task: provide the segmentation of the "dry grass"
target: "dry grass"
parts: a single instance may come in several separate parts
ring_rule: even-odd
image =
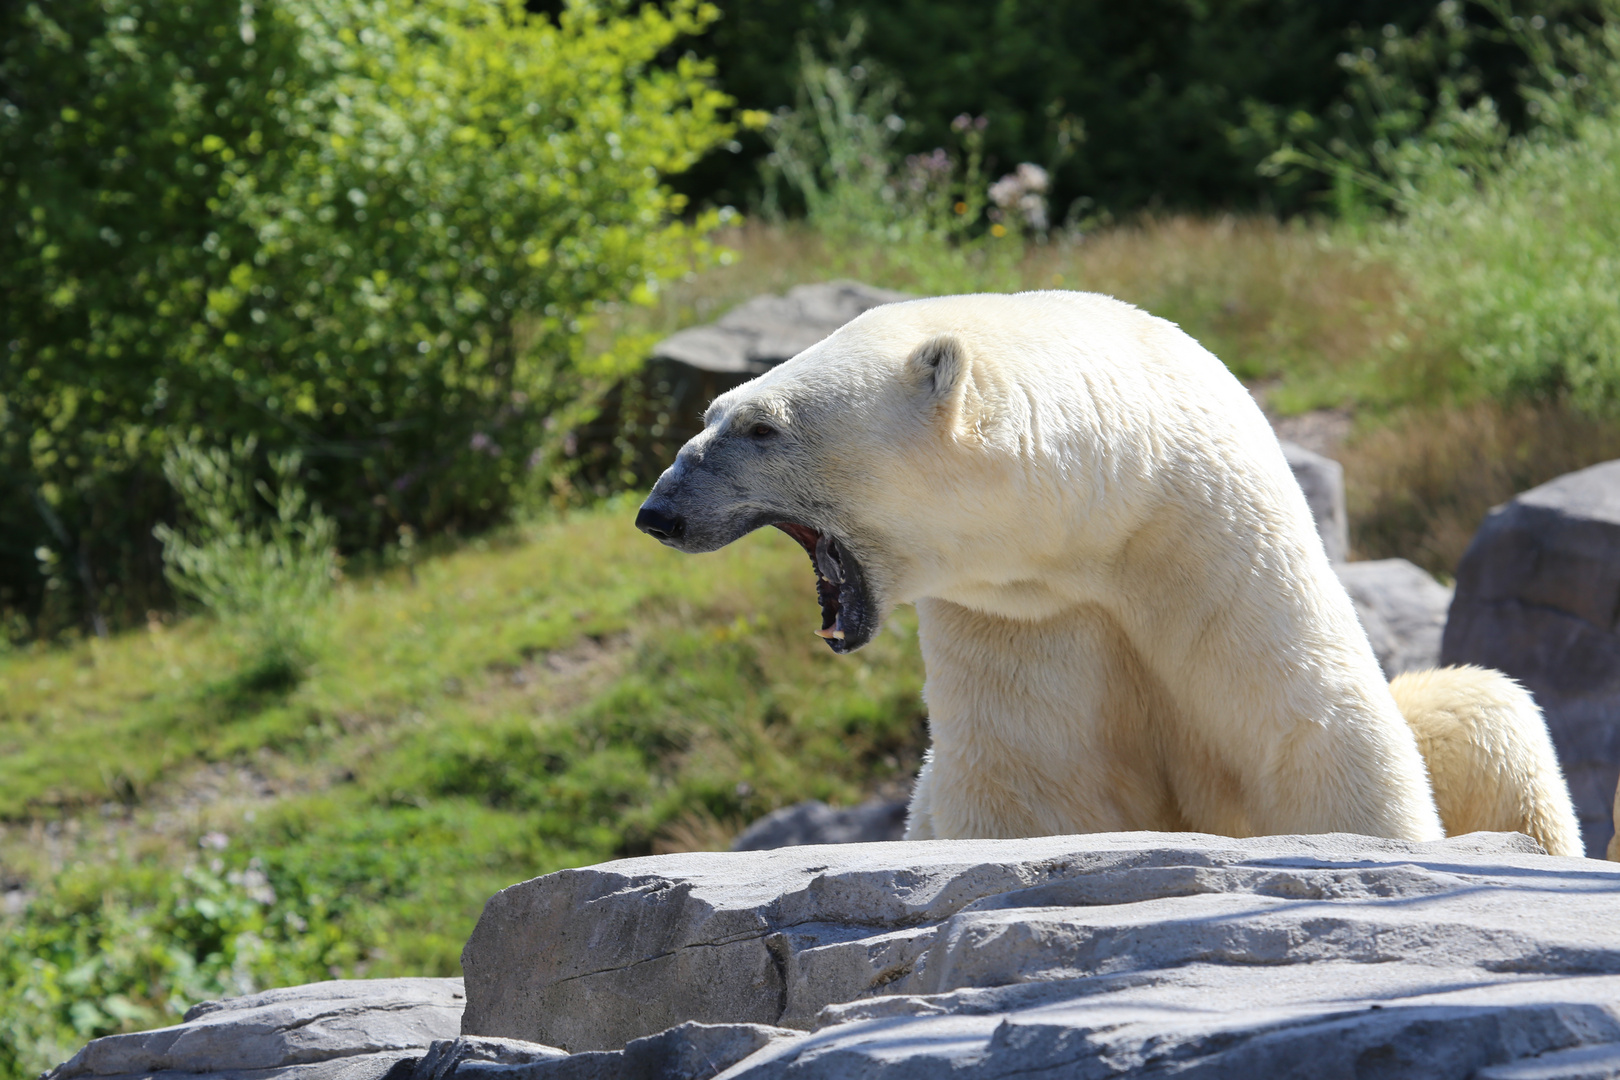
[[[1084,289],[1113,295],[1176,322],[1216,353],[1241,379],[1279,383],[1269,396],[1273,407],[1289,411],[1344,403],[1358,394],[1353,380],[1389,334],[1399,282],[1386,266],[1357,257],[1352,251],[1332,245],[1323,233],[1261,218],[1210,220],[1169,218],[1100,233],[1074,247],[1035,248],[1025,265],[1028,286]]]
[[[726,851],[745,825],[736,819],[722,820],[704,807],[696,807],[685,812],[662,828],[652,842],[652,853],[657,855],[707,851]]]
[[[1387,398],[1394,388],[1383,371],[1370,373],[1369,363],[1390,336],[1404,330],[1396,315],[1400,282],[1389,268],[1332,243],[1322,231],[1261,218],[1201,219],[1170,217],[1020,249],[985,249],[931,263],[916,252],[898,254],[879,245],[834,247],[803,227],[751,225],[724,233],[719,240],[734,253],[731,262],[670,285],[656,308],[625,312],[608,328],[662,334],[712,320],[748,298],[805,283],[844,277],[920,294],[1059,288],[1108,293],[1177,323],[1217,353],[1244,381],[1268,383],[1268,405],[1283,412],[1350,404],[1376,393]]]
[[[1508,406],[1482,402],[1470,405],[1406,411],[1352,439],[1339,455],[1345,467],[1353,546],[1359,556],[1369,558],[1404,557],[1437,574],[1450,576],[1487,511],[1516,494],[1568,472],[1620,457],[1620,425],[1591,418],[1562,405]]]

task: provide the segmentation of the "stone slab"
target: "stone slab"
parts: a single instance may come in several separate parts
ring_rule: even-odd
[[[802,1039],[765,1050],[722,1074],[722,1080],[905,1080],[945,1076],[989,1080],[1035,1077],[1096,1078],[1173,1076],[1198,1080],[1251,1080],[1278,1077],[1377,1077],[1389,1080],[1473,1080],[1485,1077],[1559,1077],[1595,1075],[1620,1036],[1620,976],[1578,976],[1560,979],[1515,974],[1484,982],[1468,967],[1430,969],[1422,979],[1376,965],[1332,961],[1280,970],[1194,963],[1180,969],[967,992],[946,998],[910,996],[851,1010]]]
[[[909,1024],[948,1014],[948,1028],[983,1050],[1001,1019],[974,1036],[963,1008],[987,994],[1036,985],[1073,998],[1076,986],[1204,995],[1212,1031],[1268,1006],[1270,987],[1290,983],[1275,1008],[1306,1008],[1301,1017],[1336,1016],[1338,998],[1375,1004],[1388,999],[1427,1009],[1431,997],[1466,986],[1507,996],[1480,1000],[1493,1016],[1522,984],[1602,976],[1593,993],[1620,989],[1620,869],[1604,862],[1546,857],[1527,837],[1483,833],[1424,845],[1341,835],[1236,839],[1188,834],[1129,833],[1028,839],[795,847],[762,852],[700,853],[630,860],[534,879],[492,897],[462,959],[469,985],[466,1033],[522,1038],[579,1051],[608,1049],[687,1020],[771,1025],[818,1033],[904,1014]],[[1143,1032],[1183,1006],[1143,1006]],[[1206,972],[1193,990],[1177,980],[1194,969]],[[1128,994],[1108,1006],[1136,1008]]]
[[[141,1032],[112,1035],[94,1040],[46,1076],[53,1080],[105,1077],[207,1074],[221,1077],[284,1076],[289,1080],[376,1080],[404,1057],[417,1056],[434,1041],[458,1035],[465,998],[462,979],[407,978],[368,980],[337,980],[274,990],[196,1006],[187,1013],[183,1024]]]

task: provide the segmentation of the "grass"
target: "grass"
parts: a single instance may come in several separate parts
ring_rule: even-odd
[[[508,532],[402,569],[347,583],[318,618],[327,648],[304,683],[281,695],[242,695],[229,680],[233,660],[211,621],[199,618],[66,648],[28,650],[0,660],[0,843],[5,888],[27,902],[9,947],[58,926],[86,925],[84,939],[29,949],[59,958],[45,970],[14,953],[17,983],[0,993],[0,1013],[38,1012],[30,1046],[14,1048],[9,1072],[38,1071],[85,1036],[170,1020],[194,998],[263,983],[349,974],[451,974],[485,898],[508,883],[563,867],[688,846],[722,846],[744,823],[780,805],[813,796],[844,804],[907,781],[922,741],[921,670],[906,612],[860,656],[841,661],[814,638],[813,578],[797,545],[769,530],[713,555],[683,558],[633,530],[633,503],[623,502]],[[117,928],[123,939],[181,940],[193,966],[214,972],[186,990],[179,967],[134,955],[75,989],[67,978],[112,949]],[[255,916],[195,933],[173,924],[173,910],[205,903],[212,888]],[[241,960],[243,934],[274,944],[271,956]],[[261,873],[275,901],[256,903],[239,883]]]
[[[1344,465],[1355,552],[1362,558],[1404,557],[1445,578],[1452,574],[1485,514],[1517,493],[1589,465],[1620,458],[1620,427],[1557,403],[1502,405],[1489,400],[1439,408],[1408,408],[1368,426],[1338,455]]]

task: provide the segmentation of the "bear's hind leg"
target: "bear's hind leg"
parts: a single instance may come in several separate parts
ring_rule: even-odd
[[[1402,714],[1413,731],[1429,771],[1435,801],[1448,836],[1477,831],[1514,831],[1528,834],[1553,855],[1583,856],[1584,849],[1571,798],[1540,710],[1529,693],[1501,672],[1470,666],[1459,666],[1402,674],[1391,681],[1390,690]]]

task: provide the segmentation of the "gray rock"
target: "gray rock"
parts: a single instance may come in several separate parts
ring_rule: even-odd
[[[1554,1051],[1502,1065],[1488,1066],[1475,1074],[1477,1080],[1613,1080],[1620,1075],[1620,1042]]]
[[[851,843],[901,840],[904,836],[908,804],[905,800],[894,801],[874,800],[855,807],[835,810],[819,800],[808,800],[779,809],[753,823],[738,836],[730,848],[734,851],[765,850],[795,845]]]
[[[907,298],[905,294],[878,289],[855,282],[837,281],[794,287],[785,296],[763,295],[746,302],[713,323],[680,331],[655,346],[644,374],[646,392],[659,402],[659,436],[637,435],[656,470],[664,468],[681,445],[701,430],[701,417],[711,400],[816,343],[853,318],[872,307]],[[610,404],[602,419],[585,434],[586,440],[610,443],[624,435],[616,404]]]
[[[1306,498],[1326,550],[1331,560],[1341,562],[1349,558],[1348,518],[1342,465],[1336,461],[1291,442],[1282,440],[1281,444],[1290,467]]]
[[[459,1037],[454,1039],[434,1041],[420,1058],[401,1060],[382,1080],[446,1080],[458,1076],[472,1076],[481,1070],[504,1076],[517,1076],[523,1071],[518,1068],[568,1058],[565,1051],[552,1047],[512,1039]]]
[[[1194,962],[1174,972],[1106,976],[967,993],[945,1000],[912,997],[890,1000],[884,1009],[854,1010],[803,1039],[768,1049],[723,1074],[723,1080],[916,1080],[944,1076],[989,1080],[1020,1078],[1174,1077],[1213,1080],[1298,1077],[1378,1077],[1393,1080],[1468,1080],[1472,1078],[1612,1076],[1599,1070],[1620,1034],[1620,979],[1610,976],[1555,980],[1524,978],[1485,983],[1465,968],[1431,969],[1419,981],[1381,970],[1379,964],[1327,962],[1275,971]],[[1506,1071],[1526,1059],[1549,1063],[1549,1071]]]
[[[465,1000],[462,979],[407,978],[331,981],[269,991],[193,1007],[181,1025],[96,1039],[46,1076],[53,1080],[100,1077],[206,1074],[221,1077],[284,1077],[288,1080],[377,1080],[401,1060],[416,1057],[433,1041],[457,1036]]]
[[[1546,1054],[1620,1043],[1620,870],[1607,863],[1547,857],[1526,836],[1479,834],[1424,845],[1343,835],[1235,839],[1189,834],[1134,834],[798,847],[751,853],[701,853],[630,860],[551,875],[508,888],[490,901],[463,955],[469,995],[465,1032],[528,1039],[580,1051],[603,1050],[689,1020],[767,1025],[807,1032],[777,1037],[721,1075],[727,1080],[775,1077],[1106,1076],[1172,1072],[1193,1076],[1375,1075],[1452,1078]]]
[[[1434,667],[1440,663],[1441,639],[1453,593],[1417,565],[1400,558],[1340,564],[1335,567],[1351,598],[1386,677],[1392,677],[1403,672]]]
[[[1572,473],[1524,493],[1489,514],[1458,565],[1456,595],[1444,633],[1441,654],[1444,663],[1471,663],[1500,669],[1530,688],[1544,712],[1581,821],[1588,854],[1600,858],[1613,829],[1612,808],[1620,766],[1620,460]]]
[[[766,295],[754,298],[727,313],[714,323],[681,331],[660,342],[653,350],[653,358],[676,361],[704,371],[755,376],[805,350],[868,309],[909,298],[907,294],[875,288],[851,280],[796,286],[784,296]]]
[[[709,1080],[731,1066],[765,1048],[802,1037],[798,1032],[756,1024],[708,1025],[688,1022],[651,1036],[633,1040],[621,1050],[584,1052],[514,1064],[486,1064],[475,1061],[463,1063],[448,1076],[415,1077],[411,1080],[612,1080]]]

